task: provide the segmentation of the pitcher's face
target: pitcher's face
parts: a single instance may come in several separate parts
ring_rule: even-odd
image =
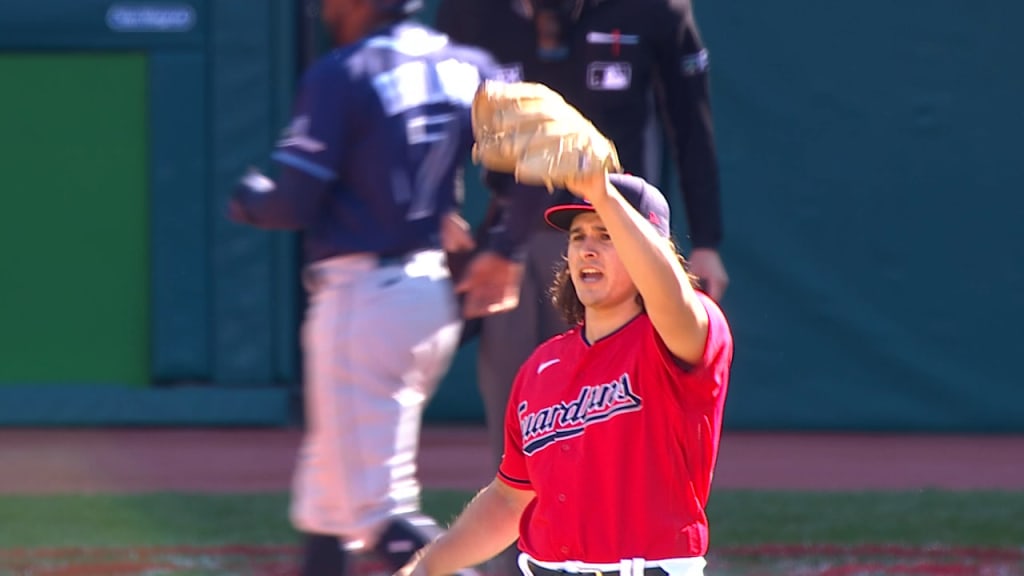
[[[637,313],[641,308],[636,298],[638,292],[622,262],[609,234],[598,215],[591,212],[584,212],[575,217],[570,228],[567,255],[569,269],[572,281],[580,302],[588,309],[599,310],[617,309],[623,306],[634,307]]]

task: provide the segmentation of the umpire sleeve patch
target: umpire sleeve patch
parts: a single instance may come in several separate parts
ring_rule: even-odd
[[[684,76],[695,76],[706,72],[709,67],[709,59],[707,49],[703,49],[696,53],[684,55],[681,62],[681,71]]]

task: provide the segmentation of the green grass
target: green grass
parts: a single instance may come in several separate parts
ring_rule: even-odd
[[[283,494],[261,495],[208,495],[163,493],[144,495],[96,495],[6,496],[0,498],[0,547],[28,547],[176,545],[201,543],[216,544],[244,542],[257,544],[286,542],[292,535],[284,516],[287,512],[287,497]]]
[[[772,543],[801,544],[937,544],[971,546],[1024,546],[1024,493],[919,491],[915,492],[828,493],[720,491],[713,495],[709,508],[715,547]],[[0,502],[0,548],[213,545],[236,543],[255,544],[291,544],[296,538],[287,518],[288,497],[285,493],[233,495],[163,493],[143,495],[2,496]],[[424,510],[446,524],[461,510],[472,494],[452,491],[428,491],[424,496]]]
[[[929,491],[903,492],[823,493],[789,492],[725,491],[713,493],[709,506],[712,540],[715,546],[745,545],[767,543],[806,544],[880,544],[884,543],[914,545],[936,544],[974,546],[1024,546],[1024,492],[949,492]]]
[[[287,519],[288,495],[284,493],[223,495],[215,494],[162,493],[135,495],[88,495],[0,496],[0,548],[48,547],[167,546],[190,544],[218,545],[234,543],[257,544],[278,544],[294,542],[295,535]],[[472,494],[449,491],[433,491],[424,495],[424,509],[443,522],[449,522],[464,506]]]

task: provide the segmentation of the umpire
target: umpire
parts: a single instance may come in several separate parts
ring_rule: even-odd
[[[661,148],[650,123],[656,110],[662,119],[680,180],[692,248],[687,257],[690,271],[699,277],[706,294],[719,301],[729,281],[718,251],[723,234],[718,172],[709,99],[708,54],[701,40],[689,0],[439,0],[436,27],[457,41],[485,48],[499,61],[503,80],[541,82],[559,92],[615,143],[622,163],[627,173],[642,174],[655,181]],[[518,308],[483,318],[480,336],[477,380],[484,403],[493,457],[499,463],[503,446],[503,419],[510,388],[519,367],[540,342],[568,328],[550,303],[547,290],[564,251],[564,236],[539,223],[527,240]],[[495,189],[508,188],[509,175],[488,174],[488,184]]]
[[[729,281],[717,250],[723,237],[717,156],[715,151],[708,76],[709,59],[694,18],[690,0],[440,0],[435,26],[458,42],[481,46],[501,63],[504,80],[542,82],[560,93],[616,144],[620,158],[627,172],[655,178],[650,172],[661,150],[646,135],[654,104],[665,123],[668,140],[674,156],[687,215],[692,253],[688,255],[692,272],[700,276],[707,293],[718,301],[724,293]]]

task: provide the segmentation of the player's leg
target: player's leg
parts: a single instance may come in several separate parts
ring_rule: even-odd
[[[539,303],[535,283],[530,276],[529,267],[524,268],[519,305],[510,311],[483,318],[479,338],[477,364],[477,382],[483,405],[492,465],[495,472],[500,463],[504,445],[504,419],[512,384],[519,368],[535,347]]]
[[[392,302],[386,318],[368,319],[383,334],[391,334],[378,344],[394,354],[391,362],[377,365],[380,369],[381,393],[385,393],[398,410],[397,426],[391,444],[395,448],[387,456],[388,481],[391,485],[387,496],[388,520],[378,527],[367,544],[393,572],[407,563],[415,552],[440,535],[441,530],[435,521],[420,512],[419,502],[420,486],[416,474],[416,458],[424,409],[450,365],[457,348],[461,325],[456,304],[443,260],[435,260],[432,255],[406,266],[405,277],[388,300]],[[385,277],[381,283],[390,285],[390,279]]]
[[[304,402],[306,431],[298,454],[292,489],[291,518],[296,529],[304,535],[300,576],[335,576],[342,574],[348,561],[345,543],[341,538],[343,521],[337,518],[331,504],[337,479],[335,456],[337,452],[335,436],[340,433],[337,405],[326,401],[330,397],[333,385],[332,358],[337,339],[344,335],[336,333],[336,325],[347,322],[346,316],[351,312],[345,301],[345,293],[351,291],[351,286],[342,282],[329,284],[325,275],[307,271],[308,306],[302,329],[304,372]],[[344,493],[345,486],[337,490]]]
[[[334,322],[322,326],[330,334],[315,338],[311,349],[329,358],[314,380],[323,384],[315,387],[327,393],[308,395],[312,424],[300,463],[293,514],[300,529],[343,535],[353,547],[386,550],[398,554],[404,546],[410,554],[431,536],[431,530],[420,530],[420,538],[411,538],[394,527],[422,527],[422,523],[397,520],[418,514],[420,489],[416,474],[416,455],[423,409],[450,365],[459,339],[460,324],[456,304],[442,255],[438,251],[406,265],[377,269],[356,280],[335,288],[329,301],[334,302]]]
[[[504,416],[512,384],[520,366],[540,343],[568,328],[550,302],[548,290],[554,277],[555,266],[561,261],[565,250],[565,235],[558,231],[544,229],[533,232],[528,242],[519,305],[513,310],[484,318],[480,336],[477,364],[478,384],[485,410],[490,445],[495,466],[500,462],[504,439]]]
[[[317,534],[305,534],[303,540],[303,554],[301,565],[300,576],[344,576],[349,560],[343,541],[338,536]]]
[[[514,310],[483,318],[479,340],[477,367],[478,387],[483,402],[490,452],[489,456],[496,473],[501,460],[504,446],[504,421],[512,383],[519,367],[533,350],[540,304],[537,297],[536,284],[529,276],[529,266],[525,267],[519,305]],[[487,572],[495,576],[518,576],[517,564],[518,548],[513,544],[487,564]]]
[[[433,519],[421,514],[411,514],[394,518],[387,524],[379,535],[374,550],[377,555],[391,571],[396,571],[406,564],[412,557],[415,552],[432,541],[442,533],[441,529]]]
[[[500,463],[504,440],[504,418],[512,384],[518,369],[540,343],[568,328],[555,308],[551,305],[548,293],[556,268],[562,260],[565,249],[565,237],[562,232],[544,230],[534,231],[529,241],[519,307],[509,312],[485,318],[481,333],[478,354],[478,384],[485,409],[489,439],[495,468]],[[496,576],[516,576],[519,572],[517,559],[518,549],[512,545],[499,555],[490,565]]]

